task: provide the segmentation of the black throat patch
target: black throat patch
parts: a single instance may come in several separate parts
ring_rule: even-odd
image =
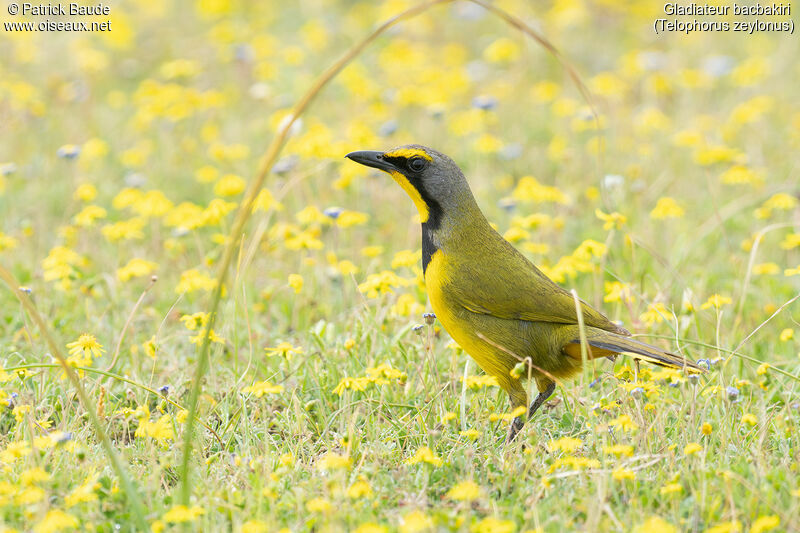
[[[426,273],[427,267],[433,255],[438,249],[435,245],[432,238],[432,230],[429,222],[421,223],[422,231],[421,245],[422,249],[422,261],[423,275]]]

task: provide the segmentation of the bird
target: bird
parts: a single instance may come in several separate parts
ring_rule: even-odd
[[[461,169],[450,157],[426,146],[411,144],[385,151],[365,150],[348,153],[345,157],[353,161],[388,173],[412,200],[420,216],[422,268],[427,295],[436,317],[448,333],[508,395],[512,410],[521,413],[511,420],[506,440],[511,443],[528,420],[553,393],[556,385],[580,371],[584,360],[626,354],[648,363],[698,373],[705,370],[693,361],[633,338],[629,331],[580,299],[583,328],[579,323],[575,296],[550,279],[492,227],[482,212]],[[538,394],[529,406],[524,379],[535,379]],[[521,376],[518,369],[520,362],[527,365]]]

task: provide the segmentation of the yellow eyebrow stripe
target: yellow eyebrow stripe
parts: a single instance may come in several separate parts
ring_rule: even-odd
[[[389,152],[384,153],[384,157],[403,157],[409,159],[413,157],[420,157],[432,162],[432,157],[423,150],[419,149],[406,148],[402,148]]]

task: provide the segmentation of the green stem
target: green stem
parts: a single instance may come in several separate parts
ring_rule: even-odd
[[[137,487],[133,482],[97,416],[96,407],[86,393],[79,378],[74,369],[67,361],[59,344],[55,341],[43,319],[28,296],[28,295],[19,290],[19,283],[8,270],[0,266],[0,276],[12,291],[36,324],[47,343],[52,353],[59,360],[59,365],[75,388],[82,405],[108,458],[120,481],[125,495],[133,509],[133,516],[137,523],[138,529],[142,531],[150,530],[145,518],[146,512]]]

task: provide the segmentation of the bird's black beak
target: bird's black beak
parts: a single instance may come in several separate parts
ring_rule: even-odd
[[[396,166],[386,160],[383,156],[383,152],[377,151],[357,151],[347,154],[345,157],[363,165],[389,172],[398,170]]]

